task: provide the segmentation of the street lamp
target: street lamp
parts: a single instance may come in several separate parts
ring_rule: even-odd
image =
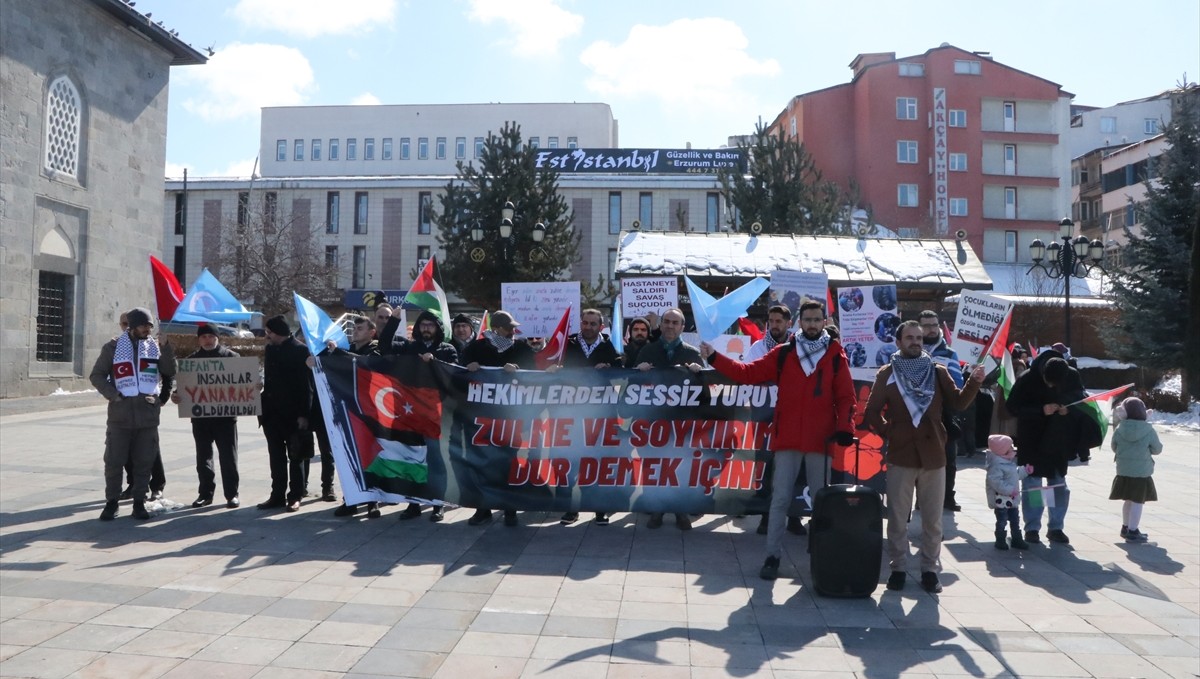
[[[509,260],[509,245],[513,239],[515,222],[522,218],[517,214],[515,204],[511,201],[506,201],[501,209],[501,219],[497,226],[498,233],[503,243],[504,260]],[[543,242],[546,234],[546,226],[542,222],[538,222],[531,227],[530,237],[533,242],[539,244]],[[479,221],[475,221],[470,230],[470,239],[476,243],[481,243],[485,237],[485,228]],[[486,253],[483,248],[477,246],[470,251],[470,258],[478,264],[486,258]],[[530,253],[531,258],[543,257],[545,253],[538,247]]]
[[[1064,279],[1065,322],[1064,343],[1071,347],[1071,278],[1087,279],[1093,270],[1098,269],[1103,273],[1104,244],[1099,240],[1090,240],[1082,235],[1072,239],[1074,223],[1070,218],[1063,218],[1059,224],[1062,243],[1052,242],[1048,247],[1040,239],[1036,239],[1028,246],[1033,264],[1027,271],[1027,275],[1039,268],[1050,279]],[[1047,259],[1047,264],[1043,266],[1042,261]]]

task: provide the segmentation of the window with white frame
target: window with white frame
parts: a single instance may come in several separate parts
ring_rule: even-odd
[[[460,160],[466,157],[466,137],[456,137],[455,144],[455,158]]]
[[[364,160],[374,160],[375,148],[375,138],[364,138]]]
[[[310,146],[311,160],[316,161],[321,161],[322,143],[321,139],[311,139]]]
[[[925,64],[908,62],[901,62],[899,65],[899,75],[903,77],[922,77],[925,73]]]
[[[949,156],[948,169],[951,171],[964,172],[968,170],[967,153],[950,153]]]
[[[551,149],[555,149],[559,148],[559,140],[557,136],[549,136],[547,143],[547,147]]]
[[[431,257],[431,246],[427,245],[419,245],[417,248],[417,267],[418,271],[423,270]]]
[[[967,114],[966,110],[960,109],[950,109],[948,115],[948,123],[949,127],[964,128],[967,126]]]
[[[303,161],[304,157],[304,143],[302,139],[295,139],[294,142],[294,157],[293,155],[295,161]]]
[[[411,152],[411,142],[409,137],[402,137],[400,141],[400,160],[409,160]]]
[[[896,102],[896,117],[900,120],[916,120],[917,116],[917,99],[910,97],[897,97]]]
[[[1156,135],[1159,131],[1159,120],[1155,118],[1146,118],[1144,121],[1144,133],[1147,135]]]
[[[981,74],[981,62],[977,60],[954,60],[954,73],[958,74],[979,75]]]
[[[1005,262],[1014,263],[1017,261],[1017,231],[1013,230],[1007,230],[1004,235],[1005,239],[1004,243],[1005,247]]]
[[[441,160],[446,158],[447,148],[447,139],[444,137],[436,137],[436,159]]]
[[[418,140],[418,160],[427,160],[429,155],[429,140],[425,137],[420,137]]]
[[[968,199],[964,198],[949,198],[949,212],[950,216],[958,216],[960,217],[968,215]]]
[[[918,158],[917,141],[909,140],[899,140],[897,143],[897,163],[918,163]]]
[[[484,147],[484,137],[474,137],[474,157],[479,158],[483,155]]]
[[[277,140],[277,151],[276,158],[277,162],[282,162],[286,161],[287,155],[287,142],[285,139]]]
[[[381,159],[385,161],[390,161],[393,157],[393,142],[392,138],[382,138]]]
[[[329,151],[328,156],[329,160],[334,161],[339,160],[339,139],[334,138],[329,140]]]
[[[1112,134],[1116,132],[1117,126],[1117,120],[1115,116],[1102,116],[1100,120],[1100,133]]]
[[[917,207],[918,201],[918,188],[917,184],[898,184],[897,205],[900,207]]]
[[[574,149],[578,148],[578,138],[574,136],[569,136],[567,139],[567,149]]]
[[[73,82],[64,74],[55,79],[48,88],[45,112],[45,153],[43,164],[45,170],[62,173],[78,180],[81,143],[82,100]]]
[[[532,136],[528,138],[527,143],[529,147],[535,149],[540,148],[540,137],[536,136]]]
[[[346,160],[352,161],[357,159],[357,138],[347,138],[346,143]]]

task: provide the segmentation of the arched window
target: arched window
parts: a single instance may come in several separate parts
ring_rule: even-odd
[[[57,77],[51,84],[47,93],[45,128],[46,132],[44,166],[46,170],[67,175],[78,180],[81,138],[82,100],[76,87],[66,75]]]

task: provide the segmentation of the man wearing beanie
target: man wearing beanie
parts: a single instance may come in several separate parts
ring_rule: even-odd
[[[292,336],[289,324],[281,314],[266,320],[265,331],[267,342],[264,359],[264,384],[262,394],[262,413],[259,420],[267,441],[272,488],[269,498],[256,506],[262,510],[286,507],[289,512],[298,511],[305,491],[305,463],[311,453],[311,446],[306,443],[304,436],[310,436],[308,418],[311,411],[312,393],[306,361],[309,351]]]
[[[216,476],[213,459],[213,446],[216,446],[221,472],[223,493],[226,500],[226,506],[231,509],[239,507],[239,475],[237,465],[237,417],[232,417],[191,418],[191,423],[196,452],[196,468],[199,484],[198,495],[191,507],[199,508],[212,504],[216,487],[215,480]],[[220,344],[216,326],[210,323],[204,323],[198,326],[197,336],[200,347],[186,358],[239,358],[239,354]],[[172,402],[178,403],[180,396],[176,393],[172,395]]]
[[[104,521],[116,518],[121,493],[124,467],[129,462],[133,471],[133,516],[141,521],[150,518],[144,504],[153,463],[158,451],[158,430],[161,408],[171,393],[176,367],[173,352],[162,350],[152,336],[153,322],[149,310],[140,307],[127,312],[129,329],[104,345],[89,377],[91,383],[109,402],[108,408],[105,455],[106,504],[99,518]]]

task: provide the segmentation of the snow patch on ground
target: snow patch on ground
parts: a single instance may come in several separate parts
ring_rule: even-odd
[[[1189,409],[1181,414],[1165,413],[1154,410],[1148,411],[1147,421],[1151,423],[1189,431],[1200,431],[1200,402],[1193,401]]]
[[[97,389],[89,389],[77,391],[65,391],[60,387],[50,394],[52,396],[58,396],[73,395],[89,393],[97,393]]]
[[[1092,368],[1113,369],[1118,370],[1138,367],[1135,364],[1106,359],[1098,359],[1090,357],[1076,357],[1077,366],[1079,369]]]
[[[1182,391],[1182,382],[1180,374],[1165,375],[1160,382],[1152,389],[1154,391],[1179,395]]]

